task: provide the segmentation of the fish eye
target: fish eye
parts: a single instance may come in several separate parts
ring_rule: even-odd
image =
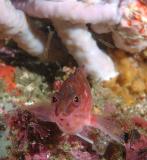
[[[123,135],[123,139],[125,143],[128,143],[129,139],[130,138],[129,133],[125,132]]]
[[[73,101],[77,103],[79,102],[79,97],[77,96],[75,96]]]
[[[57,101],[57,99],[54,95],[52,98],[52,103],[58,102]]]

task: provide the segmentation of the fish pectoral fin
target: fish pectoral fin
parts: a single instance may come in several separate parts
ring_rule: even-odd
[[[91,118],[90,125],[90,126],[98,129],[106,135],[107,135],[113,140],[118,141],[116,142],[121,143],[121,134],[123,133],[122,130],[121,125],[120,127],[119,123],[112,121],[110,117],[110,120],[108,117],[104,117],[100,115],[95,116],[94,114]]]
[[[40,103],[36,104],[27,106],[24,106],[23,109],[26,110],[32,114],[38,119],[42,121],[51,122],[52,121],[51,118],[52,120],[51,116],[51,112],[50,105],[45,103]]]
[[[83,140],[93,145],[94,143],[92,140],[87,137],[86,137],[79,133],[77,133],[76,136],[77,136]]]

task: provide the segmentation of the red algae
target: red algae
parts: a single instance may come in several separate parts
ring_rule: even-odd
[[[134,116],[132,119],[132,120],[135,124],[137,126],[143,128],[147,130],[147,121],[143,119],[143,118],[138,116]]]
[[[56,141],[58,136],[61,133],[55,125],[43,122],[38,121],[37,119],[28,112],[17,109],[17,110],[7,114],[5,117],[8,128],[10,128],[10,137],[12,141],[13,145],[13,146],[11,149],[12,154],[15,154],[16,157],[20,157],[20,156],[24,155],[25,159],[28,160],[32,159],[33,158],[39,159],[39,158],[43,160],[47,160],[50,153],[48,146],[49,144],[54,142],[55,144],[55,139]]]
[[[6,92],[10,93],[11,92],[16,89],[16,83],[14,82],[15,74],[15,70],[17,70],[13,67],[2,63],[0,63],[0,79],[3,80],[6,85]]]

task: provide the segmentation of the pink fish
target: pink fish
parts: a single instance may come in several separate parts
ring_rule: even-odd
[[[92,114],[92,98],[91,89],[87,79],[84,71],[83,68],[78,68],[68,79],[64,81],[61,87],[57,93],[56,92],[52,98],[52,101],[50,105],[46,104],[36,105],[33,107],[28,106],[27,110],[28,110],[32,113],[38,118],[44,121],[48,121],[55,122],[58,126],[64,133],[71,134],[76,134],[80,132],[81,132],[85,125],[86,126],[91,126],[99,129],[110,136],[115,140],[119,141],[122,126],[118,123],[114,121],[114,119],[106,115],[107,116],[97,116]]]

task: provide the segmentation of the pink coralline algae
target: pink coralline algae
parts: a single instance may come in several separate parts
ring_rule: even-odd
[[[36,160],[38,159],[39,160],[39,156],[42,160],[47,160],[50,154],[50,152],[47,146],[47,144],[54,140],[54,137],[56,137],[60,131],[58,131],[57,127],[53,127],[55,129],[52,131],[50,131],[50,127],[52,127],[52,123],[51,125],[43,123],[40,122],[29,113],[25,111],[26,112],[22,112],[22,111],[18,109],[19,110],[14,111],[10,114],[11,113],[6,114],[6,121],[9,128],[11,129],[10,134],[13,138],[12,137],[12,142],[14,143],[14,146],[17,146],[17,150],[14,149],[16,148],[11,148],[13,154],[17,152],[18,156],[23,155],[25,156],[26,160],[31,160],[29,159],[33,158]],[[13,141],[14,140],[15,138],[15,141]]]
[[[146,160],[147,158],[147,136],[141,135],[140,137],[125,145],[126,151],[126,160]]]
[[[92,156],[91,154],[87,152],[83,152],[78,150],[74,150],[70,152],[72,153],[71,154],[75,159],[82,160],[86,160],[84,159],[89,160],[99,160],[98,156],[94,154]]]

